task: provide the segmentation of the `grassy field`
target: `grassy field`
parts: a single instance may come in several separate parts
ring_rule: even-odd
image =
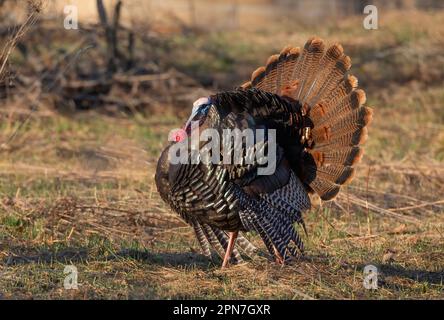
[[[61,113],[43,102],[28,120],[26,101],[15,100],[2,106],[0,134],[0,179],[0,298],[69,299],[115,298],[122,299],[214,299],[218,298],[237,299],[253,298],[266,299],[444,299],[444,293],[444,69],[444,13],[417,13],[383,15],[380,31],[363,30],[361,18],[350,18],[340,23],[316,27],[280,25],[247,33],[235,30],[213,34],[169,35],[154,54],[159,56],[168,54],[167,63],[205,83],[210,77],[215,87],[226,88],[243,81],[256,66],[263,63],[267,56],[289,43],[302,45],[309,36],[316,34],[329,41],[340,41],[355,64],[351,69],[367,92],[368,105],[374,107],[375,115],[369,134],[365,156],[357,177],[334,202],[320,204],[316,201],[312,210],[305,214],[308,236],[304,236],[307,251],[305,256],[285,266],[278,266],[265,257],[247,260],[245,264],[220,270],[220,258],[209,261],[201,255],[191,229],[176,216],[159,198],[153,180],[156,161],[170,129],[180,126],[186,113],[165,104],[161,110],[144,114],[110,116],[96,111]],[[364,267],[371,264],[379,269],[378,290],[368,290],[363,287]],[[77,266],[79,289],[64,290],[64,267],[71,264]],[[257,235],[250,235],[250,239],[264,250]],[[12,61],[20,64],[20,58],[12,56]],[[56,49],[67,43],[54,43]]]

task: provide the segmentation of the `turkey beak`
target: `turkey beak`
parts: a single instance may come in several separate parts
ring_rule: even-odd
[[[192,113],[191,115],[185,124],[183,128],[184,131],[188,134],[192,133],[191,132],[191,125],[193,120],[196,115],[196,112]]]

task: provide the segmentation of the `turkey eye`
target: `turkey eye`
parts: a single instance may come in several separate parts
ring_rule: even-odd
[[[196,112],[194,119],[195,118],[199,118],[204,115],[206,114],[206,112],[207,106],[205,105],[201,106],[200,106]]]
[[[206,114],[208,111],[210,107],[210,105],[208,104],[206,105],[204,105],[200,107],[199,112],[201,114]]]
[[[203,105],[199,107],[198,112],[199,113],[203,113],[205,106],[206,105]]]

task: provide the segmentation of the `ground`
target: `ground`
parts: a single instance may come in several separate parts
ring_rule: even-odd
[[[413,13],[388,16],[381,30],[374,33],[355,26],[362,22],[355,17],[328,28],[300,27],[297,33],[288,29],[272,38],[274,30],[252,32],[248,37],[232,31],[214,35],[172,36],[170,45],[184,53],[179,60],[171,54],[178,68],[197,78],[204,74],[220,74],[222,83],[245,76],[268,56],[288,43],[301,45],[314,32],[325,38],[340,41],[355,63],[352,69],[367,92],[368,103],[375,111],[364,158],[356,178],[333,203],[314,203],[313,209],[304,215],[307,227],[305,256],[284,266],[277,265],[268,258],[259,238],[255,234],[247,236],[265,252],[263,256],[247,260],[244,264],[221,270],[219,257],[210,261],[200,254],[192,230],[160,200],[153,180],[157,158],[170,130],[181,125],[185,118],[169,105],[159,112],[111,116],[92,110],[67,114],[42,106],[27,119],[28,109],[6,106],[1,110],[0,151],[0,298],[137,299],[217,299],[326,299],[444,299],[444,151],[443,72],[438,65],[443,62],[444,14]],[[364,267],[372,264],[378,268],[378,289],[370,290],[364,287]],[[77,267],[79,288],[75,290],[64,290],[65,265]]]

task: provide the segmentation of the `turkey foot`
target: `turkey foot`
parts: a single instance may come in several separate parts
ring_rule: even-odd
[[[229,242],[226,251],[222,266],[222,270],[223,269],[228,265],[232,252],[234,248],[235,242],[238,235],[238,231],[233,231],[235,232],[229,232]]]
[[[275,260],[276,263],[282,265],[284,264],[285,260],[275,247],[272,248],[274,248]]]

